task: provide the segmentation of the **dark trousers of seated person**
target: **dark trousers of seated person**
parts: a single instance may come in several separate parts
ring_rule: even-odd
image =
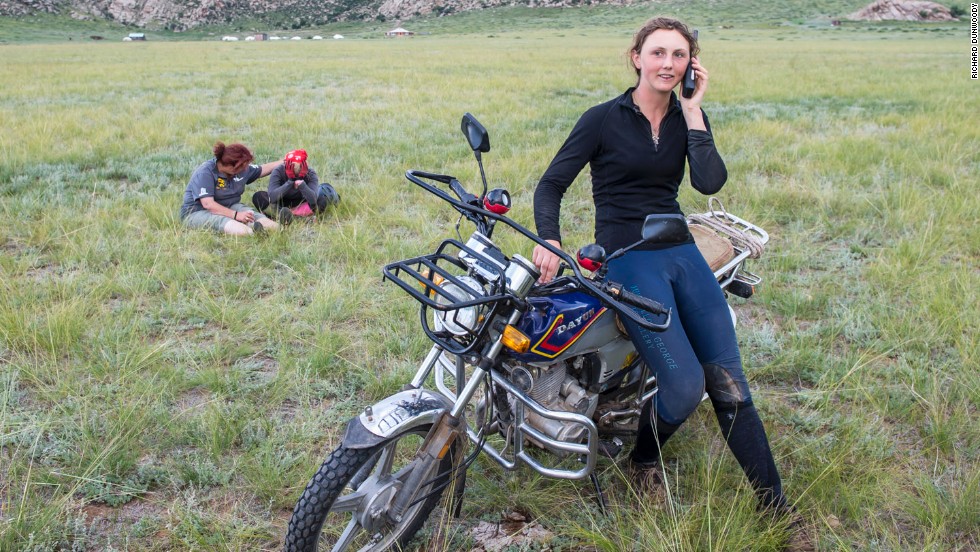
[[[268,192],[264,191],[258,191],[252,195],[252,203],[257,209],[271,217],[278,217],[278,211],[282,208],[293,208],[298,206],[305,201],[301,194],[295,197],[285,196],[277,203],[271,203]],[[321,194],[317,196],[317,201],[315,206],[310,205],[318,215],[326,209],[328,202],[327,196]]]
[[[272,202],[269,193],[265,191],[258,191],[252,195],[253,205],[260,211],[272,217],[278,216],[278,211],[284,207],[292,209],[303,203],[305,199],[302,193],[297,191],[283,195],[278,202]],[[316,204],[309,207],[317,214],[322,213],[328,206],[338,204],[340,200],[340,196],[330,184],[320,183],[317,191]]]

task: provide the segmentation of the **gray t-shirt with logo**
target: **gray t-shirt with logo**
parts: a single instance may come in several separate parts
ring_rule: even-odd
[[[261,176],[261,167],[257,165],[249,165],[246,169],[230,178],[220,173],[215,158],[203,163],[194,171],[186,188],[180,214],[182,218],[193,212],[204,210],[200,200],[206,197],[213,197],[215,202],[225,207],[230,207],[240,201],[245,189],[246,185],[255,181]]]

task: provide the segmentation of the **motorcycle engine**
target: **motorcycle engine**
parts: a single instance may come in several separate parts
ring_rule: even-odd
[[[560,362],[544,367],[535,366],[523,363],[516,363],[508,366],[511,381],[531,398],[547,409],[582,414],[590,418],[594,412],[598,401],[598,395],[590,392],[581,386],[578,380],[569,373],[567,362]],[[577,442],[584,436],[586,429],[580,424],[547,418],[525,409],[525,414],[528,424],[554,439],[569,442]],[[513,397],[507,397],[512,411],[517,400]],[[536,446],[544,445],[529,437]]]

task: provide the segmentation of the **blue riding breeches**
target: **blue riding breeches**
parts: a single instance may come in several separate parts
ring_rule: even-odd
[[[609,263],[609,279],[623,284],[625,289],[660,302],[673,310],[672,322],[665,332],[650,332],[629,321],[624,322],[641,356],[656,376],[659,388],[653,407],[656,416],[666,427],[656,428],[659,433],[671,433],[696,409],[706,389],[715,406],[751,404],[751,398],[742,366],[732,318],[723,293],[716,279],[694,243],[651,251],[632,251]],[[648,319],[661,322],[647,313],[643,313]]]
[[[638,352],[656,376],[659,389],[653,401],[644,407],[631,460],[645,465],[659,460],[663,444],[696,409],[706,389],[712,402],[723,436],[752,485],[763,507],[772,509],[787,508],[787,503],[765,430],[753,403],[742,367],[732,319],[722,291],[709,267],[694,244],[683,244],[661,250],[630,252],[610,263],[609,277],[631,291],[661,302],[673,310],[673,320],[665,332],[650,332],[631,322],[624,321]]]

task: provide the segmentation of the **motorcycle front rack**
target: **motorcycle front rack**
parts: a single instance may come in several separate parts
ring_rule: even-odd
[[[598,452],[598,431],[596,425],[589,417],[576,413],[545,408],[514,385],[499,371],[491,369],[490,374],[493,382],[517,401],[513,411],[515,418],[510,444],[500,451],[475,431],[471,425],[467,423],[467,436],[476,445],[482,444],[482,450],[506,470],[513,471],[523,464],[544,476],[558,479],[577,480],[588,478],[595,468]],[[540,417],[574,425],[585,429],[575,441],[562,440],[543,433],[527,422],[526,409]],[[461,372],[444,353],[434,360],[434,379],[438,391],[454,403],[458,396],[446,383],[446,372],[450,372],[458,387],[463,385]],[[530,453],[534,446],[526,444],[525,440],[535,440],[549,450],[560,452],[555,459],[566,459],[572,455],[582,460],[582,468],[575,470],[545,465]]]
[[[473,349],[477,342],[477,336],[482,335],[500,303],[509,300],[510,296],[506,293],[504,271],[497,262],[478,251],[454,239],[446,239],[434,253],[391,263],[383,267],[383,279],[391,281],[421,303],[420,312],[421,324],[428,337],[438,345],[455,354],[464,354]],[[434,329],[428,316],[429,308],[444,314],[460,333],[454,334],[444,329]],[[480,278],[486,281],[482,289],[474,289],[459,278],[464,274],[469,273],[473,266],[479,267]],[[476,308],[478,313],[475,327],[467,327],[460,319],[469,308]],[[468,297],[460,297],[459,290],[463,290]],[[457,291],[446,289],[452,284]],[[465,262],[462,258],[467,258],[472,265]]]

